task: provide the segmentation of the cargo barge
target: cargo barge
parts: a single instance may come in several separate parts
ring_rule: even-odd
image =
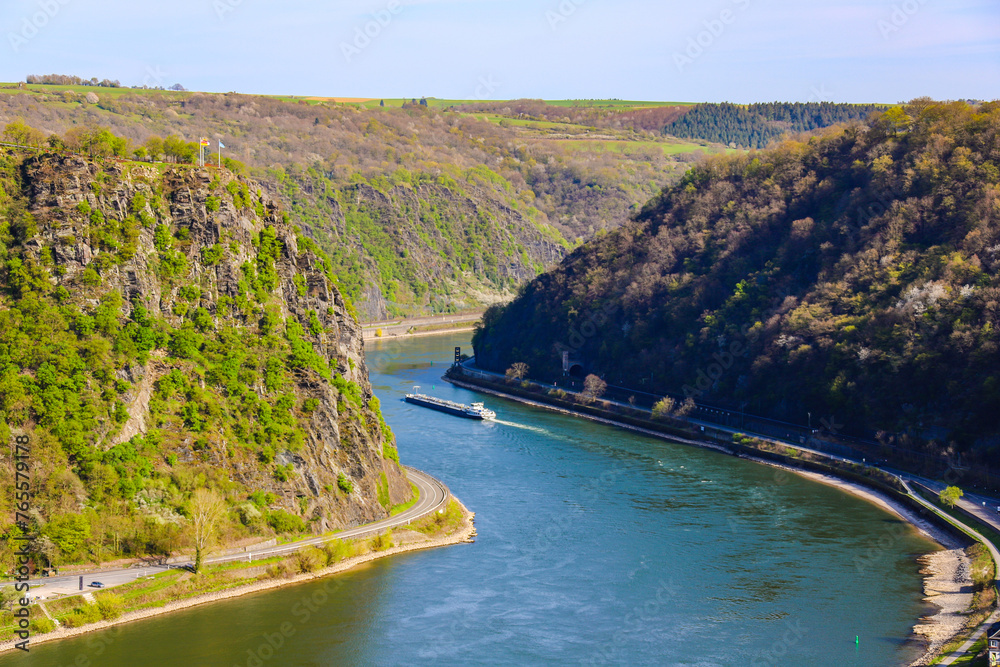
[[[456,416],[476,420],[494,420],[496,416],[495,412],[486,408],[483,403],[474,403],[466,405],[422,394],[416,393],[419,387],[414,387],[414,393],[407,394],[405,398],[406,402],[425,407]]]

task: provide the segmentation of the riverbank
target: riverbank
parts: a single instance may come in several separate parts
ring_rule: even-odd
[[[362,324],[362,332],[365,341],[421,337],[447,334],[472,332],[482,316],[482,312],[477,311],[471,313],[402,319],[366,323]]]
[[[436,515],[431,515],[392,532],[393,546],[351,557],[319,570],[295,574],[287,573],[280,578],[267,579],[223,590],[215,591],[184,599],[168,602],[162,606],[128,612],[115,619],[96,622],[74,628],[60,627],[49,633],[32,635],[30,646],[107,629],[124,624],[201,605],[328,577],[357,567],[375,560],[403,553],[473,542],[476,535],[474,522],[475,514],[467,509],[462,503],[452,496],[453,500],[461,510],[462,518],[456,527],[445,534],[427,534],[428,525],[432,529]],[[15,650],[16,641],[0,642],[0,653]],[[295,559],[294,553],[285,560]]]
[[[903,520],[924,536],[940,546],[941,550],[921,557],[922,574],[925,578],[925,599],[937,609],[920,619],[913,629],[911,640],[920,642],[924,647],[924,655],[911,665],[925,665],[938,656],[941,650],[963,630],[968,609],[972,601],[972,593],[956,574],[968,571],[968,558],[962,548],[969,543],[964,536],[956,535],[954,529],[933,515],[921,511],[919,505],[904,502],[906,498],[880,480],[868,480],[855,471],[804,469],[800,465],[822,468],[826,467],[814,461],[801,460],[767,451],[749,452],[743,443],[724,443],[698,438],[692,431],[680,436],[675,430],[648,428],[615,419],[613,415],[600,416],[593,406],[585,406],[587,412],[575,409],[571,404],[554,405],[543,400],[536,400],[497,388],[446,376],[445,380],[463,388],[500,397],[520,403],[586,419],[673,442],[710,449],[781,469],[833,487],[871,503]],[[875,563],[880,547],[876,545],[868,560],[855,559],[860,571]],[[895,541],[900,536],[889,531],[884,539]],[[895,491],[899,499],[889,496],[888,491]],[[886,492],[879,491],[875,486],[886,486]]]
[[[930,664],[941,653],[942,649],[964,630],[968,619],[968,612],[973,600],[970,574],[970,560],[965,551],[963,543],[950,534],[931,524],[903,505],[860,484],[833,476],[794,468],[759,459],[751,459],[759,463],[785,469],[795,474],[838,489],[876,505],[911,525],[923,535],[941,546],[942,550],[921,556],[917,560],[922,565],[920,573],[924,578],[925,601],[935,607],[935,611],[922,617],[914,627],[913,636],[925,646],[923,655],[909,666],[920,667]],[[855,561],[860,570],[866,567],[865,559]],[[885,539],[895,539],[894,535],[888,532]],[[874,547],[873,561],[879,547]]]
[[[380,336],[364,332],[364,342],[377,341],[381,341],[442,335],[449,334],[475,332],[475,326],[462,326],[451,328],[437,329],[426,331],[418,331]]]

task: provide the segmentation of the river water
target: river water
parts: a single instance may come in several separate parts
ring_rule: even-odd
[[[935,546],[894,517],[864,501],[790,474],[713,452],[644,437],[602,425],[490,397],[484,399],[498,414],[498,423],[476,423],[408,405],[401,398],[412,388],[465,403],[484,398],[440,381],[457,344],[470,351],[468,334],[371,343],[368,349],[374,387],[398,440],[401,459],[442,479],[476,515],[476,543],[392,557],[328,579],[216,603],[32,649],[30,655],[3,655],[0,665],[291,666],[432,664],[587,664],[865,666],[905,664],[920,653],[907,639],[917,618],[926,612],[916,558]]]

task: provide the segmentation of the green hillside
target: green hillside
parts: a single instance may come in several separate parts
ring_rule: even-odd
[[[1000,409],[1000,154],[1000,104],[940,103],[924,99],[885,112],[872,122],[747,155],[714,157],[695,167],[623,227],[579,248],[556,269],[528,284],[509,307],[490,309],[475,340],[478,363],[501,372],[517,361],[528,363],[533,377],[553,379],[561,376],[561,353],[565,351],[587,371],[603,375],[610,382],[662,394],[686,395],[805,425],[809,413],[843,426],[842,432],[873,437],[879,430],[931,453],[955,449],[978,461],[995,457],[1000,443],[996,415]]]

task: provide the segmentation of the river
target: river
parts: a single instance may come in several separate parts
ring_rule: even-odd
[[[333,582],[313,582],[221,602],[33,648],[30,655],[3,655],[0,665],[293,666],[436,664],[588,664],[866,666],[906,664],[921,652],[907,640],[916,619],[926,612],[916,558],[936,547],[893,516],[856,497],[773,468],[490,397],[484,401],[499,413],[497,424],[467,421],[403,403],[402,396],[416,384],[425,392],[463,402],[484,399],[440,380],[458,344],[471,352],[468,333],[369,344],[373,383],[405,461],[442,479],[476,515],[476,543],[392,557],[337,576]]]

